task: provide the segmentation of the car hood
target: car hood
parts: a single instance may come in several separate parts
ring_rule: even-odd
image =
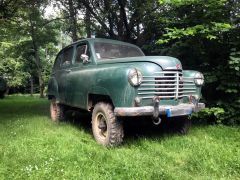
[[[149,62],[154,63],[160,66],[164,70],[171,69],[182,69],[182,67],[181,62],[177,59],[173,57],[165,56],[142,56],[140,57],[132,57],[124,58],[108,59],[100,60],[99,59],[98,64],[107,64],[120,63],[137,62]]]

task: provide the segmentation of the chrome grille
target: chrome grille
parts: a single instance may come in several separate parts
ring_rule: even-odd
[[[143,76],[143,80],[138,90],[138,95],[143,99],[148,99],[152,98],[156,96],[160,97],[160,99],[180,99],[184,97],[184,96],[188,96],[194,93],[196,93],[196,87],[193,78],[185,77],[183,77],[183,75],[182,71],[162,71],[160,72],[156,72],[151,76]]]

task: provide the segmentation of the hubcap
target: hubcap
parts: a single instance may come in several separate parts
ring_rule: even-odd
[[[101,113],[98,113],[96,117],[97,119],[96,118],[97,122],[97,127],[98,133],[102,138],[106,138],[107,134],[107,124],[105,116]]]

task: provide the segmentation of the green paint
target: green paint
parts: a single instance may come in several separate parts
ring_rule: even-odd
[[[131,44],[113,40],[101,39],[84,39],[69,46],[60,51],[59,56],[68,48],[73,47],[73,52],[71,58],[71,64],[65,67],[54,69],[48,85],[48,96],[55,96],[59,102],[72,106],[87,110],[88,106],[88,98],[90,94],[101,95],[105,95],[110,97],[115,107],[131,107],[135,105],[134,100],[137,96],[138,90],[139,87],[134,87],[129,84],[128,79],[128,71],[135,68],[141,72],[143,76],[152,76],[154,72],[159,72],[165,70],[173,69],[177,66],[181,66],[181,62],[176,58],[165,56],[145,56],[122,58],[109,59],[99,60],[97,59],[94,47],[94,42],[101,42],[119,44],[139,48]],[[89,63],[75,63],[77,56],[76,49],[79,44],[87,44],[89,48]],[[180,103],[188,102],[188,98],[184,98],[180,100],[162,100],[159,105],[176,105]],[[183,75],[186,77],[194,77],[196,71],[183,71]],[[152,99],[147,99],[141,101],[141,106],[152,105]],[[197,88],[197,95],[200,95],[201,88]]]

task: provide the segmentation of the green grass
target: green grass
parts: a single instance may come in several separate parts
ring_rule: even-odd
[[[159,133],[153,128],[154,134],[142,133],[139,137],[138,132],[128,133],[122,146],[117,148],[105,148],[95,143],[91,133],[89,123],[63,123],[57,124],[50,121],[48,109],[49,104],[46,99],[40,99],[36,97],[20,96],[10,96],[0,101],[0,179],[109,179],[216,179],[240,179],[240,127],[214,126],[193,126],[188,136],[180,136],[172,134],[163,133]],[[78,120],[81,122],[89,118],[83,116]]]

